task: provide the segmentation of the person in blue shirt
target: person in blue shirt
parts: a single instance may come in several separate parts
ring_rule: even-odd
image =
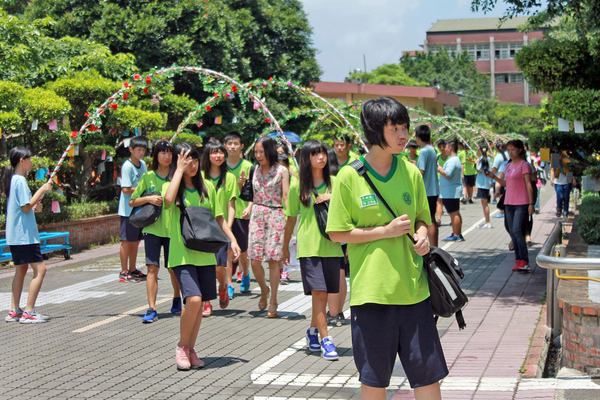
[[[477,172],[475,183],[477,190],[477,198],[481,199],[482,208],[484,213],[485,222],[476,227],[480,229],[490,229],[494,227],[490,223],[489,207],[490,195],[490,189],[493,183],[492,179],[489,178],[485,175],[492,169],[492,158],[488,154],[488,146],[484,143],[479,143],[478,150],[479,159],[476,166]]]
[[[426,125],[420,125],[415,128],[415,133],[416,141],[421,150],[417,162],[417,167],[423,176],[429,207],[431,218],[435,222],[435,217],[437,202],[439,194],[439,185],[437,173],[437,154],[431,143],[430,127]],[[438,246],[438,224],[432,223],[428,228],[428,238],[431,246]]]
[[[462,195],[462,164],[460,158],[457,154],[458,148],[458,141],[455,139],[447,142],[445,147],[450,154],[443,167],[438,164],[438,171],[440,174],[440,194],[443,204],[450,216],[453,234],[442,241],[463,241],[465,240],[462,234],[462,218],[460,212],[460,199]]]
[[[492,173],[496,176],[498,176],[499,171],[503,164],[508,162],[510,158],[509,157],[506,151],[506,147],[505,143],[501,141],[497,141],[495,144],[496,150],[497,148],[497,153],[493,160]],[[494,201],[499,201],[505,191],[504,187],[496,183],[494,187],[495,190]],[[504,218],[504,210],[501,210],[500,213],[496,214],[493,218]]]
[[[42,211],[42,206],[39,202],[44,194],[52,190],[52,183],[48,182],[40,187],[32,197],[25,175],[32,169],[31,152],[27,149],[22,147],[15,147],[9,151],[10,166],[5,169],[2,192],[7,199],[6,234],[6,241],[10,249],[12,258],[15,265],[15,273],[12,284],[11,309],[5,318],[5,322],[36,323],[47,322],[50,318],[37,312],[34,307],[38,295],[41,288],[46,271],[41,252],[39,234],[34,213]],[[33,268],[34,275],[29,287],[27,303],[25,310],[20,309],[20,298],[29,264]]]

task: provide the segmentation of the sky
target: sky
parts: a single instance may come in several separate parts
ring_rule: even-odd
[[[363,54],[366,56],[367,72],[383,64],[398,63],[403,51],[422,49],[418,46],[423,44],[427,31],[437,20],[447,19],[501,17],[506,8],[501,0],[495,10],[487,14],[470,12],[471,0],[301,0],[313,31],[313,46],[318,49],[317,59],[323,71],[322,81],[342,82],[350,70],[359,69],[364,70]]]

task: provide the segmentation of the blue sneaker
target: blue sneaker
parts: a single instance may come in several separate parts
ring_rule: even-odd
[[[179,297],[174,297],[172,302],[171,313],[175,314],[180,312],[182,311],[182,307],[181,298]]]
[[[320,348],[321,350],[321,355],[323,359],[332,361],[337,360],[339,359],[338,352],[337,354],[336,348],[332,340],[331,336],[329,336],[324,338],[321,342]]]
[[[150,323],[154,322],[158,319],[157,316],[157,311],[151,308],[149,308],[146,312],[146,313],[142,319],[142,322],[145,323]]]
[[[242,281],[240,287],[240,291],[243,293],[249,292],[250,290],[250,273],[249,271],[247,276],[243,276],[242,274]]]
[[[461,241],[461,236],[455,235],[453,234],[448,237],[442,240],[445,241]],[[462,240],[464,240],[463,238]]]
[[[320,351],[321,349],[321,345],[319,344],[318,335],[318,331],[316,327],[310,327],[307,331],[306,336],[306,340],[309,351],[313,352]]]
[[[503,213],[499,213],[495,215],[491,218],[504,218],[505,216],[505,214]]]
[[[232,300],[234,297],[234,287],[230,285],[229,284],[227,291],[229,299]]]

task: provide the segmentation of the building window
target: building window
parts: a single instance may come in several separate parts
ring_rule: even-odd
[[[517,52],[519,52],[523,47],[523,43],[497,43],[495,46],[495,60],[502,59],[513,59]]]
[[[521,74],[510,74],[510,83],[522,83],[523,81],[523,75]]]
[[[456,54],[457,50],[457,45],[454,45],[447,44],[437,46],[439,45],[430,46],[429,48],[429,52],[435,54],[437,54],[443,48],[446,50],[452,60],[454,60],[454,55]]]
[[[471,59],[478,61],[481,60],[490,60],[490,44],[466,44],[462,46],[463,51],[467,51]]]
[[[508,74],[496,74],[495,77],[495,83],[498,84],[502,84],[507,83],[509,82],[509,78]]]

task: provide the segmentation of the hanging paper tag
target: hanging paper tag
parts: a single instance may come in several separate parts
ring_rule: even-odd
[[[103,151],[101,156],[101,160],[104,160],[102,161],[106,160],[106,151]]]
[[[552,154],[551,155],[551,167],[554,168],[560,168],[560,156],[558,153],[554,153]]]
[[[75,151],[74,149],[74,154],[75,156],[79,156],[79,153],[80,149],[79,145],[75,145],[74,147]]]
[[[256,99],[253,104],[253,106],[254,110],[258,110],[260,108],[260,104]]]
[[[0,126],[0,140],[2,137],[2,129]]]
[[[59,195],[64,195],[64,193],[62,189],[61,188],[57,188],[56,191]]]
[[[33,131],[37,130],[38,126],[38,121],[37,119],[33,121],[31,126],[31,130]]]
[[[575,120],[574,123],[574,132],[578,134],[583,134],[584,132],[584,126],[582,122],[580,121]]]
[[[558,118],[558,131],[561,132],[569,132],[570,130],[569,122],[565,119],[561,118]]]
[[[38,169],[36,172],[36,179],[37,181],[41,181],[44,180],[44,169]]]
[[[71,147],[68,152],[67,155],[69,157],[73,157],[75,154],[75,150],[74,146],[71,146]]]
[[[113,160],[112,156],[108,155],[106,159],[106,162],[113,162]]]
[[[137,126],[135,129],[135,136],[139,136],[139,132]]]
[[[56,119],[49,121],[49,130],[56,131],[58,129],[57,126],[57,121]]]
[[[128,131],[124,131],[123,135],[124,137],[128,137],[129,136],[129,132]]]
[[[540,151],[540,161],[549,162],[550,160],[550,149],[548,148],[541,148]]]
[[[132,139],[125,139],[123,142],[125,148],[128,148],[130,143],[130,140]]]
[[[234,124],[237,123],[237,118],[235,115],[232,119],[232,123]]]
[[[203,124],[204,123],[200,121],[197,123],[196,124],[197,127],[201,127]]]
[[[222,120],[222,117],[217,117],[216,116],[215,121],[214,123],[218,125],[220,125]]]
[[[60,213],[60,207],[59,202],[55,200],[56,201],[52,201],[52,212],[55,213]]]

